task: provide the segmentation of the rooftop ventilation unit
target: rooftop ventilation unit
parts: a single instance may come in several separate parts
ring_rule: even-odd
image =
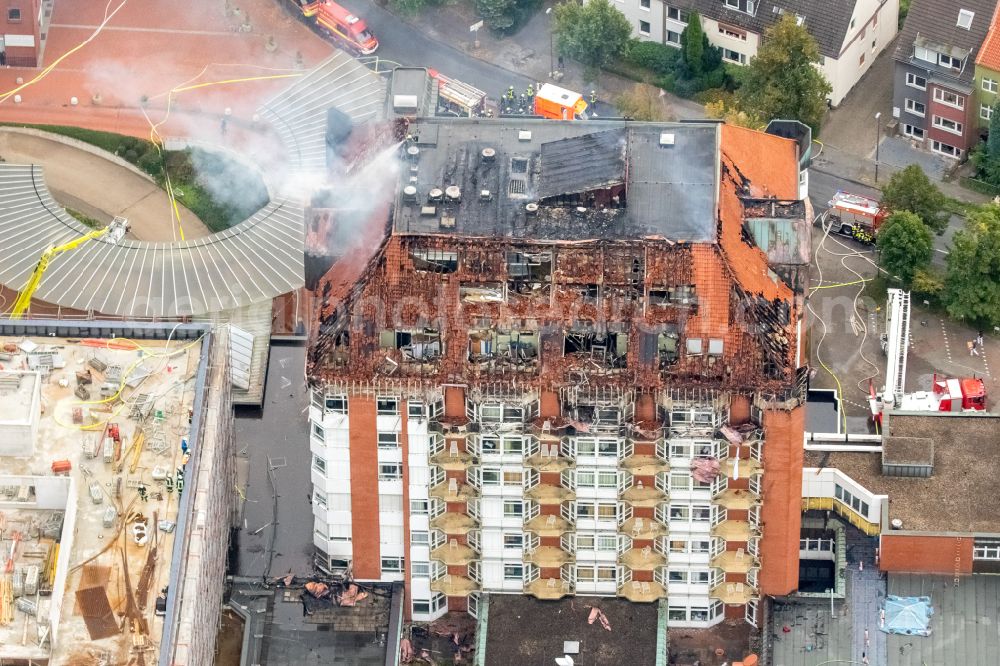
[[[393,97],[393,109],[396,111],[416,111],[418,107],[418,97],[415,95],[406,95],[398,94]]]
[[[492,197],[491,191],[487,189],[483,189],[480,193],[480,199],[484,201],[489,201]]]
[[[428,201],[439,201],[442,199],[444,192],[439,188],[432,188],[428,193]]]
[[[660,134],[659,141],[660,146],[673,146],[675,143],[675,134],[665,132]]]
[[[417,161],[420,153],[420,149],[416,146],[411,146],[406,149],[407,157],[412,161]]]
[[[487,147],[489,148],[484,148],[481,152],[481,158],[484,163],[491,163],[495,161],[496,153],[495,149]]]
[[[533,215],[537,213],[539,207],[537,203],[532,202],[525,205],[525,210],[528,215]]]
[[[457,186],[453,185],[446,188],[445,195],[449,201],[458,202],[461,200],[461,189]]]
[[[417,189],[414,185],[408,185],[403,188],[403,197],[405,201],[411,202],[416,201]]]
[[[520,130],[518,133],[518,140],[524,142],[531,141],[532,137],[531,131],[525,130]]]

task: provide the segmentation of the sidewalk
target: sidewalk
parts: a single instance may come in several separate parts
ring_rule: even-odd
[[[479,20],[472,5],[464,3],[426,8],[416,17],[396,16],[436,41],[458,49],[470,56],[542,83],[549,82],[586,94],[595,89],[600,101],[609,103],[634,86],[636,82],[602,70],[596,82],[585,81],[583,65],[568,58],[564,59],[563,79],[557,81],[548,75],[557,66],[558,58],[550,31],[552,15],[544,13],[555,2],[546,2],[516,34],[498,39],[485,27],[478,31],[478,48],[476,48],[475,35],[468,28]],[[679,119],[705,118],[704,107],[696,102],[665,93],[673,114]],[[494,99],[501,91],[487,90],[488,95]]]

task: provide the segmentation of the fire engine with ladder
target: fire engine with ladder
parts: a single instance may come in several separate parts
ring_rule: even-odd
[[[910,292],[897,289],[888,289],[886,331],[882,338],[882,346],[887,356],[886,380],[881,394],[876,393],[874,385],[869,383],[869,404],[873,420],[881,427],[884,411],[940,411],[945,412],[984,411],[986,407],[986,393],[984,380],[977,377],[951,378],[933,374],[931,391],[904,392],[910,327]]]
[[[287,0],[300,12],[302,17],[319,32],[334,42],[362,55],[369,55],[375,52],[379,44],[377,40],[363,20],[345,8],[329,0]]]

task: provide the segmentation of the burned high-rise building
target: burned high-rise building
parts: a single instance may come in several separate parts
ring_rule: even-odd
[[[373,239],[367,260],[355,252],[334,264],[316,286],[318,306],[307,371],[314,389],[310,414],[317,561],[325,570],[348,570],[358,580],[404,581],[412,620],[430,620],[451,609],[476,613],[483,592],[526,594],[547,600],[572,595],[616,595],[639,603],[667,599],[671,626],[704,627],[734,617],[756,623],[760,595],[787,593],[797,588],[804,401],[800,324],[809,257],[807,203],[798,200],[798,150],[795,141],[716,123],[657,124],[613,121],[488,120],[434,118],[413,120],[401,147],[395,196],[384,237]]]

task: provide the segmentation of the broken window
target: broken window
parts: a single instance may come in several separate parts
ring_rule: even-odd
[[[607,367],[614,368],[625,367],[628,343],[628,336],[624,333],[597,333],[578,329],[567,333],[564,338],[564,355],[586,355]]]
[[[504,291],[502,283],[481,283],[463,282],[460,286],[460,297],[462,301],[472,303],[498,303],[504,301]]]
[[[404,361],[423,362],[433,361],[441,356],[442,348],[439,330],[425,328],[416,331],[406,330],[394,330],[388,329],[381,331],[379,338],[379,344],[381,348],[401,350]]]
[[[444,273],[452,273],[456,271],[458,267],[458,253],[453,251],[448,251],[437,249],[415,249],[410,252],[411,258],[417,271]]]
[[[663,307],[675,304],[682,304],[680,305],[692,304],[696,302],[694,288],[692,285],[682,285],[660,289],[651,289],[649,293],[649,302],[650,306],[659,306]]]
[[[567,285],[566,288],[578,294],[584,303],[593,304],[597,304],[599,299],[600,289],[599,285],[595,284],[581,284],[579,285]]]
[[[469,360],[475,362],[484,362],[494,360],[511,362],[517,364],[534,361],[538,355],[538,333],[534,331],[507,331],[486,329],[469,331]]]
[[[670,330],[659,334],[657,338],[657,352],[660,368],[663,369],[676,363],[678,359],[678,341],[679,337],[676,331]]]
[[[552,252],[535,252],[507,251],[507,272],[510,289],[517,293],[528,294],[536,290],[542,290],[547,291],[551,282],[552,266]]]

